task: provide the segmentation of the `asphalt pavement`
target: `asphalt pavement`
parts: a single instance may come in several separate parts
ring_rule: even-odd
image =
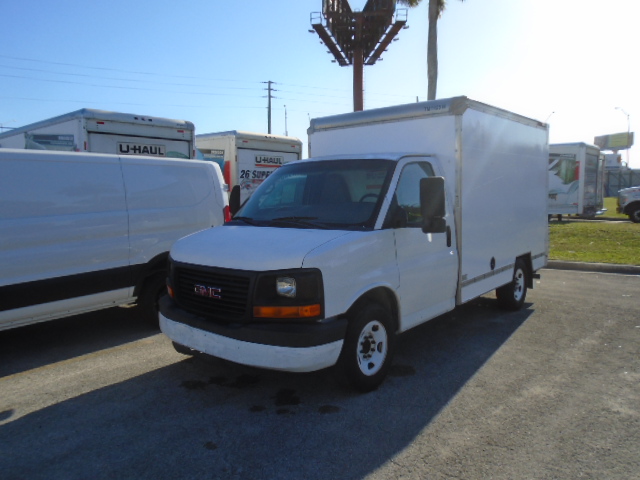
[[[166,336],[138,320],[134,309],[115,309],[0,333],[0,476],[1,480],[44,479],[262,479],[419,480],[482,479],[640,479],[640,318],[638,306],[640,275],[544,269],[521,312],[499,310],[492,295],[483,296],[401,336],[390,376],[378,390],[362,395],[343,389],[328,370],[305,375],[252,369],[204,357],[186,357],[175,352]]]

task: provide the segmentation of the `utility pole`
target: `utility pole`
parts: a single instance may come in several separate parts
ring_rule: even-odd
[[[626,151],[627,163],[627,167],[630,168],[629,163],[630,162],[629,157],[629,151],[631,147],[631,143],[630,122],[630,116],[625,110],[620,107],[615,107],[615,109],[620,110],[627,118],[627,129],[626,142],[627,146]]]
[[[287,119],[287,110],[286,105],[284,105],[285,115],[285,136],[288,136]]]
[[[267,96],[268,100],[268,134],[271,134],[271,115],[272,109],[271,102],[272,98],[276,98],[272,96],[272,92],[277,90],[272,88],[272,84],[276,83],[272,81],[268,81],[266,82],[261,82],[267,84],[267,88],[268,94]]]

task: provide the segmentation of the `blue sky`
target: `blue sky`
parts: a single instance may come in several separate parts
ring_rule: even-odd
[[[108,2],[2,0],[0,39],[0,127],[16,127],[86,107],[193,121],[198,134],[229,130],[267,131],[267,81],[275,81],[271,133],[295,136],[305,141],[310,118],[352,111],[352,69],[335,64],[315,33],[310,33],[310,14],[322,10],[322,0],[220,2],[216,0],[187,0],[180,2],[141,0],[112,0]],[[640,3],[628,0],[609,0],[604,3],[578,0],[450,0],[439,24],[439,97],[465,96],[550,123],[550,142],[593,141],[593,136],[627,131],[629,118],[631,132],[640,115],[640,98],[635,70],[640,39],[637,34]],[[365,109],[426,100],[426,49],[427,15],[426,4],[408,11],[408,24],[377,65],[365,67]],[[640,148],[634,146],[629,155],[632,168],[640,168]],[[353,8],[363,8],[366,0],[350,0]]]

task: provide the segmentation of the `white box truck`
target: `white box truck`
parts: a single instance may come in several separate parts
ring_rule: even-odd
[[[91,109],[84,108],[80,110],[0,133],[0,148],[32,149],[103,153],[125,155],[139,155],[161,157],[182,158],[186,159],[195,157],[195,129],[193,123],[187,121]]]
[[[549,148],[549,174],[548,211],[549,217],[556,215],[560,221],[562,215],[577,215],[584,218],[593,218],[604,206],[604,158],[597,146],[579,142],[575,143],[551,144]]]
[[[546,124],[463,97],[459,97],[313,119],[308,132],[312,158],[286,164],[270,175],[225,226],[192,235],[176,242],[170,253],[169,294],[160,300],[160,327],[181,353],[197,351],[242,364],[278,370],[305,372],[331,367],[359,391],[373,390],[384,380],[394,352],[395,336],[495,289],[499,303],[514,310],[522,307],[537,271],[546,265],[548,253],[547,195],[548,128]]]
[[[208,162],[132,156],[27,150],[0,149],[0,306],[0,330],[6,329],[120,305],[138,303],[142,315],[157,322],[157,299],[165,287],[168,251],[176,240],[193,232],[222,224],[228,203],[220,169]]]
[[[233,130],[229,131],[196,135],[196,147],[202,154],[204,159],[219,163],[223,171],[223,176],[230,189],[238,185],[240,186],[240,202],[243,203],[268,176],[279,167],[287,163],[301,158],[302,143],[299,139],[292,137]]]

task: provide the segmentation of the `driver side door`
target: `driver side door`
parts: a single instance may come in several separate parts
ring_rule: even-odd
[[[455,246],[447,246],[447,233],[422,233],[422,217],[420,209],[420,179],[434,176],[433,166],[427,161],[415,158],[407,158],[399,165],[401,169],[391,208],[400,209],[401,216],[406,214],[406,220],[395,225],[394,232],[396,247],[396,256],[400,279],[401,329],[403,331],[454,308],[457,283],[458,256]],[[447,214],[445,218],[449,226],[453,229],[453,217],[449,199],[447,199]]]

